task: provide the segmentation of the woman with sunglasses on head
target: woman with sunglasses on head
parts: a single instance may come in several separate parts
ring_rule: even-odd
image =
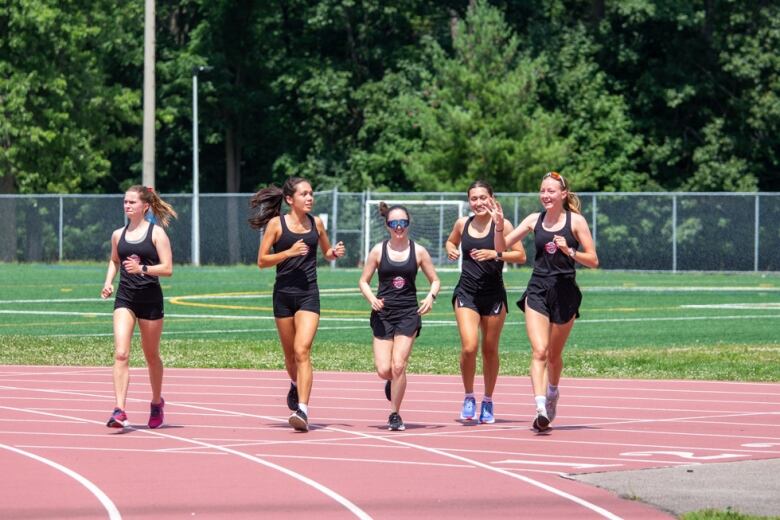
[[[273,310],[277,329],[284,354],[286,370],[291,380],[286,402],[291,412],[288,422],[297,431],[308,431],[309,401],[313,377],[310,355],[313,341],[319,324],[320,304],[317,280],[316,251],[318,244],[326,260],[332,261],[345,255],[344,243],[339,242],[332,248],[321,219],[310,215],[313,205],[313,191],[309,182],[299,177],[289,177],[281,188],[271,185],[255,193],[250,202],[250,207],[255,213],[249,220],[251,227],[264,231],[258,253],[257,265],[260,269],[276,265],[276,277],[273,292]],[[287,214],[281,213],[282,200],[291,208]]]
[[[500,233],[495,233],[495,248],[501,252],[530,233],[534,234],[535,255],[533,272],[525,292],[517,304],[525,313],[526,329],[532,351],[530,370],[536,407],[536,415],[532,427],[539,432],[548,430],[556,415],[559,396],[558,386],[563,367],[562,352],[579,311],[582,295],[576,283],[576,263],[593,268],[598,267],[599,262],[588,223],[581,214],[579,197],[572,192],[566,179],[557,172],[549,172],[543,176],[539,195],[543,211],[530,214],[506,237]],[[501,205],[496,203],[491,206],[491,213],[498,226],[504,220]]]
[[[101,296],[104,300],[113,294],[113,281],[118,271],[120,279],[114,304],[113,323],[115,349],[113,371],[113,380],[116,399],[116,405],[106,425],[114,429],[127,427],[126,400],[129,383],[129,360],[132,337],[136,322],[140,331],[141,345],[147,364],[152,393],[148,428],[159,428],[164,422],[164,401],[161,395],[163,376],[163,364],[160,354],[160,340],[163,328],[164,307],[162,289],[158,278],[173,276],[173,266],[171,244],[164,229],[177,214],[170,205],[162,200],[152,188],[135,184],[126,191],[123,205],[128,224],[114,231],[111,240],[111,256]]]
[[[423,247],[409,239],[410,214],[405,207],[398,205],[390,207],[381,202],[379,209],[391,237],[375,245],[368,255],[359,283],[360,291],[371,305],[372,311],[370,321],[373,333],[373,346],[375,366],[379,377],[386,380],[385,394],[391,405],[391,412],[388,421],[388,430],[403,431],[405,427],[399,412],[406,388],[406,369],[415,338],[419,335],[422,323],[421,316],[431,310],[440,288],[440,283],[428,251]],[[421,302],[417,302],[416,277],[420,268],[430,282],[430,290]],[[370,285],[374,272],[378,272],[379,285],[375,296]]]
[[[514,229],[507,219],[495,224],[487,205],[494,201],[492,188],[487,182],[477,180],[466,190],[472,216],[461,217],[456,221],[446,244],[449,260],[458,260],[463,250],[461,277],[453,293],[452,302],[461,339],[460,366],[465,395],[459,419],[471,421],[476,416],[476,403],[474,387],[480,332],[482,337],[482,351],[484,386],[484,396],[481,401],[479,423],[495,423],[493,397],[499,370],[499,340],[508,310],[507,297],[502,275],[504,262],[525,263],[526,256],[521,242],[517,242],[509,251],[502,253],[494,249],[494,234],[500,232],[506,235]]]

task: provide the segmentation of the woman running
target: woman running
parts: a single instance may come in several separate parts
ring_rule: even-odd
[[[593,268],[598,267],[599,262],[588,223],[580,213],[580,201],[563,176],[556,172],[549,172],[541,179],[540,200],[544,211],[530,214],[506,238],[500,233],[495,233],[495,248],[499,252],[533,232],[535,249],[534,269],[525,292],[517,304],[525,313],[526,328],[532,351],[530,370],[536,407],[536,415],[532,427],[539,432],[549,429],[549,425],[555,418],[559,394],[558,387],[563,367],[562,352],[579,311],[582,295],[576,283],[576,263]],[[491,212],[495,222],[503,222],[503,212],[499,203],[491,204]]]
[[[456,221],[446,244],[449,260],[458,260],[463,250],[463,259],[460,279],[453,293],[452,302],[461,339],[460,366],[465,395],[460,415],[461,420],[473,420],[476,414],[476,403],[474,387],[480,332],[482,337],[482,351],[484,386],[484,396],[481,401],[479,423],[495,423],[493,396],[499,370],[499,340],[508,310],[507,297],[502,275],[504,262],[524,263],[527,257],[520,241],[505,253],[496,252],[494,244],[494,233],[502,233],[506,236],[514,229],[506,218],[498,224],[494,223],[487,205],[494,201],[492,188],[487,182],[477,180],[468,188],[467,194],[472,216],[461,217]]]
[[[385,395],[390,402],[391,410],[388,420],[388,430],[403,431],[405,426],[399,412],[407,384],[406,369],[415,338],[419,335],[422,324],[421,315],[430,311],[440,288],[440,283],[428,251],[423,247],[409,239],[410,214],[406,208],[398,205],[390,207],[381,202],[379,209],[391,237],[375,245],[368,255],[359,283],[360,290],[372,308],[370,322],[373,333],[373,347],[376,370],[380,378],[386,380]],[[421,302],[417,302],[416,276],[420,268],[430,282],[430,290]],[[370,283],[374,272],[378,272],[379,283],[376,297],[371,288]]]
[[[149,428],[159,428],[164,422],[164,400],[161,395],[163,376],[163,364],[160,354],[160,340],[163,328],[163,297],[159,277],[173,275],[172,253],[169,239],[163,228],[168,226],[170,219],[177,216],[173,208],[159,197],[152,188],[136,185],[129,188],[125,194],[123,206],[129,224],[114,231],[111,240],[111,256],[101,295],[104,300],[113,294],[113,281],[118,271],[120,279],[114,304],[113,323],[115,349],[113,371],[113,381],[116,400],[115,407],[106,425],[110,428],[125,428],[129,423],[125,410],[129,379],[129,360],[132,337],[136,322],[140,331],[141,345],[147,364],[152,393],[150,416],[148,422]],[[161,226],[150,221],[160,222]]]
[[[312,188],[309,182],[299,177],[289,177],[280,189],[272,184],[253,195],[249,205],[256,213],[248,220],[251,226],[264,232],[258,252],[257,264],[260,269],[276,265],[276,277],[273,293],[273,310],[277,329],[284,353],[286,370],[292,381],[287,396],[287,405],[292,412],[287,421],[297,431],[308,431],[309,401],[313,377],[310,355],[313,341],[319,324],[320,310],[319,292],[317,281],[316,250],[318,243],[325,258],[331,261],[343,256],[346,252],[343,243],[339,242],[332,248],[321,219],[310,215],[314,202]],[[283,199],[290,208],[289,213],[281,214],[281,206]]]

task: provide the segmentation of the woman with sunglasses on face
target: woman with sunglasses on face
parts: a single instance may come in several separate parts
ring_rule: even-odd
[[[484,386],[484,395],[480,407],[479,422],[490,424],[495,422],[492,396],[495,388],[499,369],[499,340],[508,310],[507,297],[502,275],[504,262],[525,263],[526,256],[521,242],[517,242],[506,254],[496,251],[494,245],[494,234],[500,232],[506,235],[514,229],[506,218],[498,224],[494,223],[487,206],[494,201],[492,187],[487,183],[479,180],[472,183],[467,192],[470,209],[474,215],[458,218],[445,245],[450,260],[458,260],[462,250],[464,254],[460,279],[454,290],[452,302],[461,339],[460,365],[465,394],[460,416],[462,420],[473,420],[476,414],[476,404],[474,385],[479,338],[481,331]]]
[[[543,176],[539,196],[544,211],[530,214],[506,237],[500,233],[495,233],[495,247],[498,252],[522,239],[530,233],[534,234],[535,255],[533,272],[525,292],[517,304],[525,313],[526,328],[532,351],[530,370],[536,406],[536,415],[532,427],[539,432],[547,430],[555,418],[559,396],[558,387],[563,367],[562,352],[579,311],[582,295],[576,283],[576,263],[593,268],[598,267],[599,262],[588,223],[581,214],[579,197],[572,192],[566,179],[557,172],[549,172]],[[501,205],[496,203],[491,206],[491,213],[498,226],[504,220]]]
[[[147,364],[152,393],[148,428],[158,428],[164,424],[164,401],[161,395],[163,376],[163,362],[160,356],[160,340],[163,328],[164,309],[162,291],[159,278],[173,276],[173,261],[170,241],[164,229],[177,214],[170,205],[161,199],[151,187],[136,185],[126,191],[123,205],[128,224],[114,231],[111,240],[111,256],[101,296],[104,300],[113,294],[113,281],[118,271],[120,279],[114,304],[113,321],[115,352],[113,379],[116,401],[115,408],[107,423],[109,428],[124,428],[129,424],[125,410],[129,379],[129,360],[132,336],[136,323],[140,332],[141,345]]]
[[[399,412],[406,388],[406,368],[415,338],[419,335],[422,323],[420,316],[430,311],[440,288],[440,283],[428,251],[423,247],[409,239],[410,214],[406,208],[398,205],[390,207],[381,202],[379,209],[388,229],[390,238],[374,246],[368,256],[359,283],[360,291],[371,305],[372,311],[370,321],[373,333],[373,346],[375,366],[379,377],[387,381],[385,385],[385,394],[391,405],[391,413],[388,419],[388,430],[403,431],[405,427]],[[416,277],[420,268],[430,282],[430,290],[421,302],[417,302]],[[370,284],[374,272],[378,272],[379,281],[377,295],[373,293]]]
[[[286,370],[292,381],[287,396],[287,405],[292,412],[287,422],[297,431],[308,431],[308,406],[313,376],[310,356],[312,344],[319,324],[320,308],[319,293],[317,281],[316,252],[318,244],[326,260],[332,261],[345,255],[345,248],[341,241],[332,248],[320,218],[309,215],[313,206],[313,191],[309,182],[299,177],[289,177],[281,188],[272,185],[257,192],[250,201],[250,206],[256,213],[248,220],[251,226],[264,232],[258,252],[258,268],[276,266],[276,278],[273,293],[273,309],[277,329],[284,353]],[[287,214],[281,214],[282,200],[291,208]]]

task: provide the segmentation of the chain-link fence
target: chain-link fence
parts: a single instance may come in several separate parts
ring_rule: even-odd
[[[593,233],[602,267],[608,269],[683,271],[780,271],[780,193],[581,193],[582,209]],[[122,194],[112,195],[0,195],[0,261],[47,262],[86,260],[106,260],[109,256],[111,231],[123,225]],[[201,194],[199,201],[200,263],[222,265],[255,263],[261,234],[247,225],[250,194]],[[371,199],[404,200],[465,200],[464,193],[411,193],[341,192],[334,190],[315,193],[314,213],[324,218],[332,242],[343,240],[348,254],[333,265],[344,267],[358,267],[365,256],[366,201]],[[168,230],[176,263],[191,263],[193,247],[192,194],[162,194],[163,198],[174,206],[179,215]],[[516,223],[529,213],[540,210],[538,195],[530,193],[497,193],[507,218]],[[454,222],[442,221],[436,235],[447,237]],[[533,256],[533,242],[525,240],[529,258]]]

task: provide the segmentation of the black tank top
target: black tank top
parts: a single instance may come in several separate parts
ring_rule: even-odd
[[[494,240],[494,223],[491,222],[489,230],[485,237],[477,238],[469,235],[468,231],[474,217],[472,216],[465,223],[461,237],[462,263],[461,275],[458,285],[471,294],[476,295],[480,293],[492,293],[501,291],[504,287],[502,275],[503,261],[478,261],[473,259],[470,254],[471,249],[495,249]]]
[[[384,300],[384,308],[389,310],[415,308],[417,304],[416,276],[418,271],[414,242],[409,240],[410,248],[408,259],[403,262],[395,262],[388,257],[388,240],[382,242],[382,253],[378,270],[378,276],[379,280],[377,297]]]
[[[311,227],[309,231],[301,234],[290,231],[285,220],[285,215],[279,215],[282,232],[278,241],[272,246],[275,253],[281,252],[290,249],[296,241],[302,239],[309,249],[305,256],[297,256],[286,259],[276,265],[276,277],[274,290],[278,292],[293,293],[306,292],[317,288],[316,252],[319,241],[319,235],[314,218],[307,214]]]
[[[543,229],[543,223],[546,212],[540,214],[534,230],[535,257],[533,274],[539,276],[571,275],[576,273],[574,260],[557,248],[553,240],[554,235],[559,235],[565,238],[568,247],[578,249],[580,244],[574,236],[571,227],[571,211],[566,211],[565,223],[562,229],[553,232]]]
[[[124,229],[117,244],[117,253],[120,263],[120,279],[119,286],[126,289],[134,290],[145,289],[154,286],[159,286],[159,278],[155,276],[128,273],[123,265],[123,261],[135,255],[137,257],[140,264],[150,266],[159,264],[159,256],[152,240],[154,224],[150,222],[146,234],[143,239],[137,242],[131,242],[126,239],[127,225]]]

